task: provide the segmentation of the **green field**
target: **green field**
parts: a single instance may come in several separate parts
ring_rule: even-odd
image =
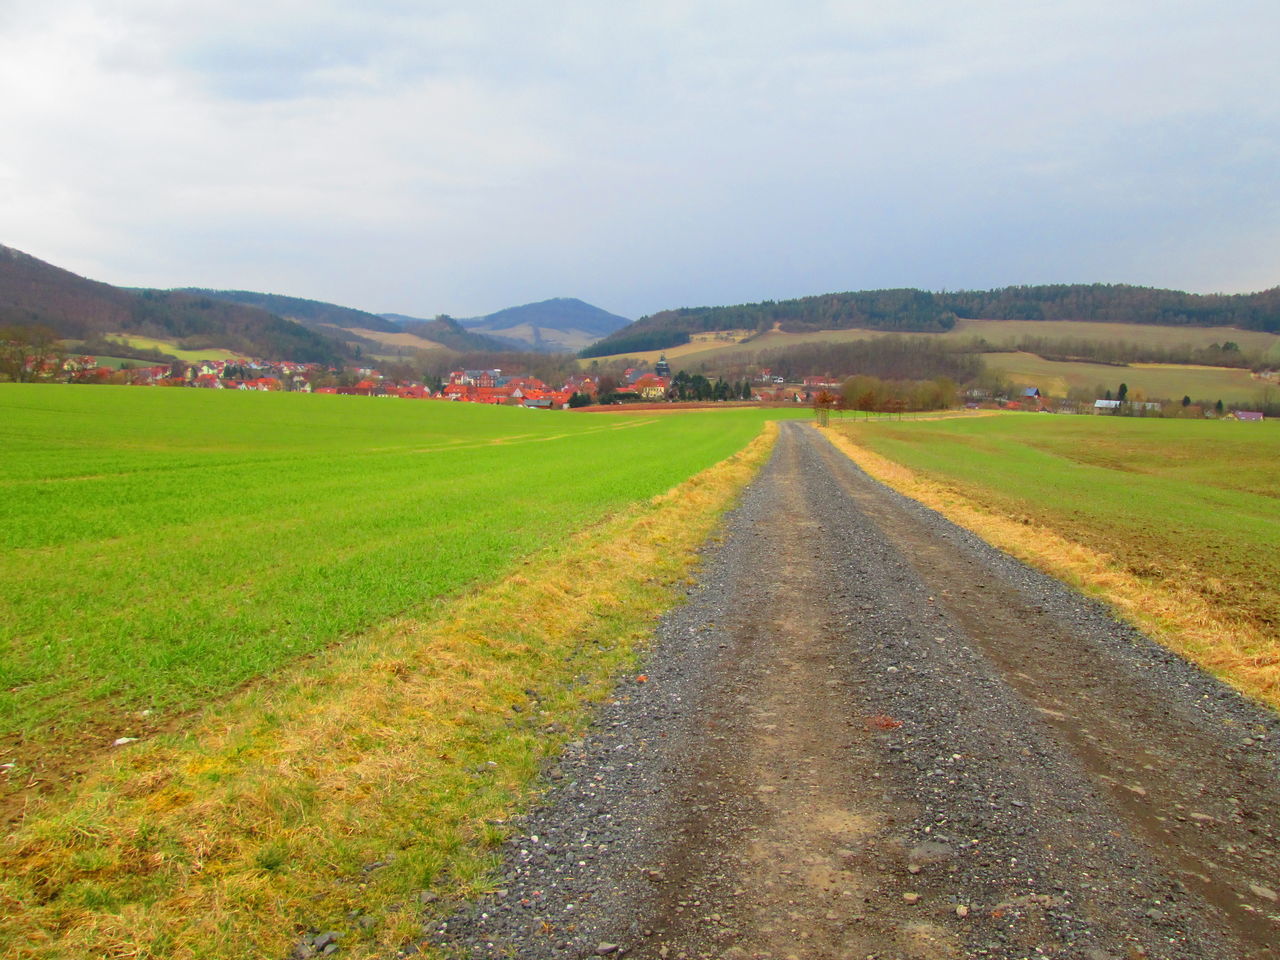
[[[199,350],[186,350],[170,341],[130,334],[117,334],[109,337],[110,341],[120,343],[137,350],[154,349],[188,363],[194,363],[207,360],[231,360],[240,358],[244,355],[220,348],[210,348]],[[133,361],[138,364],[146,361]]]
[[[1078,543],[1118,558],[1134,574],[1198,589],[1218,607],[1253,623],[1275,638],[1280,619],[1280,486],[1275,467],[1280,461],[1280,424],[1093,417],[1056,417],[1026,414],[936,421],[855,423],[843,426],[861,445],[953,487],[993,510],[1049,527]]]
[[[344,957],[381,958],[420,938],[425,915],[493,889],[504,826],[535,797],[546,761],[584,730],[591,705],[613,691],[655,622],[691,582],[698,550],[771,448],[765,421],[782,413],[752,409],[592,416],[465,404],[292,394],[8,384],[0,389],[1,483],[7,504],[0,604],[0,818],[0,954],[20,960],[99,956],[198,958],[288,955],[305,929],[341,931]]]
[[[145,709],[160,717],[180,713],[390,616],[501,578],[527,556],[630,502],[655,495],[737,450],[759,432],[766,413],[748,410],[656,417],[592,417],[473,405],[281,394],[7,385],[0,387],[0,432],[6,453],[0,467],[7,522],[0,529],[0,624],[5,652],[0,664],[0,743],[73,738],[86,723],[107,737],[123,715]]]
[[[1220,399],[1227,404],[1247,404],[1259,402],[1269,393],[1274,398],[1280,395],[1280,387],[1276,383],[1253,379],[1248,370],[1196,366],[1150,365],[1114,366],[1094,363],[1049,361],[1028,353],[994,353],[984,355],[989,367],[1000,372],[1020,386],[1037,386],[1045,396],[1062,398],[1072,389],[1092,390],[1100,386],[1115,393],[1122,382],[1128,385],[1131,400],[1138,391],[1146,398],[1176,401],[1185,396],[1212,404]]]

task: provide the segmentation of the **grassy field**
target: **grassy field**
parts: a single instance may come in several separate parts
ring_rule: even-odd
[[[329,335],[339,339],[345,339],[344,334],[351,334],[377,343],[386,348],[387,356],[410,356],[417,351],[443,351],[447,349],[441,344],[406,332],[394,332],[371,330],[360,328],[343,328],[323,324]]]
[[[1257,402],[1269,389],[1273,396],[1280,395],[1280,387],[1252,378],[1248,370],[1165,364],[1141,364],[1122,367],[1091,363],[1048,361],[1029,353],[994,353],[984,355],[988,365],[1022,386],[1037,386],[1046,396],[1063,397],[1070,388],[1092,389],[1101,386],[1115,393],[1122,382],[1128,385],[1131,399],[1139,390],[1145,397],[1177,401],[1184,395],[1213,404],[1220,398],[1225,404]]]
[[[978,336],[997,346],[1011,345],[1023,337],[1043,337],[1051,339],[1081,339],[1105,342],[1121,342],[1153,347],[1175,347],[1183,345],[1202,347],[1233,340],[1247,351],[1269,352],[1280,359],[1280,335],[1231,327],[1174,327],[1145,324],[1121,324],[1075,321],[961,320],[944,337],[963,340]]]
[[[761,428],[761,413],[609,420],[500,408],[331,397],[6,386],[0,390],[5,456],[0,468],[8,521],[0,530],[0,619],[7,653],[0,665],[0,721],[6,745],[19,736],[28,752],[44,741],[135,735],[137,711],[148,709],[151,725],[411,606],[502,576],[525,556],[630,502],[655,495],[740,448]]]
[[[1173,644],[1251,693],[1280,707],[1280,488],[1274,468],[1280,460],[1280,429],[1276,424],[1050,416],[1026,414],[930,421],[849,423],[840,427],[855,443],[935,484],[932,495],[945,511],[954,494],[980,512],[1014,520],[1009,529],[1025,531],[1014,549],[1090,589],[1118,577],[1149,625],[1166,634]],[[1069,555],[1078,545],[1096,562],[1097,578],[1073,573]]]
[[[99,355],[95,357],[98,367],[109,367],[117,370],[127,367],[139,367],[152,365],[147,362],[139,360],[135,358],[127,358],[104,356]]]
[[[608,694],[656,615],[676,601],[707,535],[769,450],[760,432],[773,412],[753,410],[602,418],[478,406],[294,395],[9,386],[0,389],[5,457],[0,476],[9,505],[2,595],[4,746],[0,783],[11,789],[68,775],[54,790],[21,790],[22,809],[0,844],[0,955],[17,958],[88,956],[205,957],[284,956],[306,931],[340,930],[344,957],[384,956],[412,938],[450,899],[488,889],[505,823],[532,795],[542,762],[582,728],[587,704]],[[78,749],[71,767],[55,763],[61,748]],[[422,891],[442,895],[440,906],[423,906]]]
[[[185,362],[191,363],[207,360],[229,360],[242,358],[243,354],[239,354],[220,348],[211,348],[199,350],[186,350],[179,347],[175,342],[130,334],[116,334],[109,337],[110,341],[121,343],[134,349],[155,349]],[[133,361],[140,365],[146,361]]]

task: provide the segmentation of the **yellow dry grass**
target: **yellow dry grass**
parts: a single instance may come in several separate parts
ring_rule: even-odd
[[[423,338],[408,332],[394,332],[373,330],[362,328],[345,328],[329,325],[322,325],[331,331],[334,336],[340,338],[347,333],[390,347],[398,347],[428,351],[440,351],[448,349],[438,342]]]
[[[1170,578],[1156,582],[1134,576],[1118,558],[1072,541],[1063,531],[993,512],[942,483],[927,478],[861,446],[834,430],[826,434],[832,443],[872,477],[935,510],[992,545],[1109,604],[1120,615],[1169,648],[1215,674],[1245,694],[1280,710],[1280,654],[1273,639],[1254,623],[1234,616],[1209,601],[1203,593]]]
[[[772,423],[747,449],[665,494],[591,528],[526,564],[520,573],[434,610],[397,620],[295,667],[290,673],[213,707],[185,731],[125,748],[69,795],[34,806],[0,846],[0,954],[9,958],[96,957],[207,958],[285,956],[301,936],[320,930],[337,930],[345,957],[384,956],[422,934],[424,890],[448,900],[475,895],[491,882],[506,821],[534,794],[542,762],[583,729],[589,703],[608,695],[623,668],[690,575],[698,548],[713,532],[721,515],[765,460],[778,428]]]

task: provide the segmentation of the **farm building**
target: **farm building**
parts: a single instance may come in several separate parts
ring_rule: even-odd
[[[1115,400],[1096,399],[1094,403],[1094,413],[1114,413],[1121,406],[1121,401]]]
[[[1260,422],[1264,420],[1264,414],[1260,411],[1243,411],[1237,410],[1232,415],[1237,421]]]

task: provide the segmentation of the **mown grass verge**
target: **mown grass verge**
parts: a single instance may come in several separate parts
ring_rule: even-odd
[[[492,881],[505,821],[534,795],[541,763],[584,728],[591,703],[606,696],[634,656],[659,613],[673,604],[696,561],[696,551],[768,454],[777,427],[771,424],[746,449],[657,497],[644,501],[531,558],[522,572],[425,613],[387,623],[218,705],[184,731],[122,748],[111,763],[65,799],[38,801],[0,848],[0,952],[9,958],[96,957],[217,958],[285,955],[308,931],[336,930],[345,957],[373,957],[420,937],[425,918],[420,894],[428,890],[446,902],[483,892]]]
[[[1160,642],[1261,702],[1280,710],[1280,641],[1274,616],[1280,591],[1272,574],[1280,544],[1280,520],[1261,475],[1277,436],[1258,433],[1243,439],[1236,424],[1115,423],[1083,417],[1056,422],[1043,417],[1016,415],[965,422],[852,425],[826,433],[833,443],[872,476],[978,534],[989,543],[1098,598]],[[1234,451],[1232,468],[1227,467],[1228,446]]]

